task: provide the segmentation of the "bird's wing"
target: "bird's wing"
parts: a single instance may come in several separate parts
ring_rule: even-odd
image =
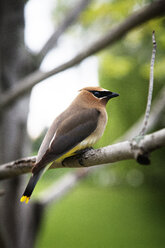
[[[96,109],[92,108],[94,109],[85,109],[79,112],[72,115],[66,119],[63,120],[60,124],[53,136],[51,140],[47,149],[43,149],[46,150],[41,159],[34,167],[32,171],[34,173],[38,171],[52,161],[56,160],[57,159],[69,151],[76,146],[82,141],[86,138],[96,129],[100,112]]]

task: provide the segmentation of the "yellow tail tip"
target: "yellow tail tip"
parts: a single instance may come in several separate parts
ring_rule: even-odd
[[[30,199],[31,198],[23,195],[20,200],[20,202],[25,202],[27,204],[29,201]]]

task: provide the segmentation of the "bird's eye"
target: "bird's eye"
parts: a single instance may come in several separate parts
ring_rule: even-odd
[[[90,90],[92,91],[88,91],[91,92],[95,97],[99,98],[103,98],[108,96],[112,94],[112,92],[108,91],[100,91]]]
[[[95,97],[99,98],[100,96],[100,92],[96,91],[94,91],[92,92]]]

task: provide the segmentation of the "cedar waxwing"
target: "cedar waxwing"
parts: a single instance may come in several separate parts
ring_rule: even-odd
[[[107,122],[106,103],[112,98],[119,95],[99,87],[87,87],[82,89],[81,89],[79,94],[67,109],[55,119],[53,123],[49,129],[41,145],[37,155],[36,162],[32,170],[32,175],[22,197],[20,201],[28,203],[28,202],[37,182],[41,176],[50,166],[52,162],[57,161],[61,161],[65,158],[74,155],[78,151],[90,147],[98,141],[103,134]]]

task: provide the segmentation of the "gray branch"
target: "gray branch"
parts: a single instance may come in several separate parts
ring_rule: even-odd
[[[75,168],[90,167],[90,166],[106,164],[113,163],[118,161],[130,159],[134,159],[134,153],[131,148],[131,141],[126,141],[98,149],[88,151],[80,155],[68,158],[63,161],[63,163],[58,163],[54,162],[50,168],[65,168],[63,167]],[[32,167],[35,162],[35,156],[30,158],[26,158],[11,162],[0,166],[0,179],[5,179],[11,177],[15,177],[15,176],[30,172]],[[143,137],[145,138],[141,140],[138,145],[144,152],[149,153],[161,147],[165,146],[165,128],[158,131]]]
[[[0,110],[8,106],[20,97],[24,95],[31,90],[33,86],[34,86],[41,81],[46,79],[51,76],[61,72],[65,70],[78,64],[86,58],[102,50],[111,45],[120,39],[125,35],[131,30],[140,25],[154,18],[164,15],[165,11],[165,0],[154,1],[154,2],[138,11],[135,12],[129,17],[120,24],[112,29],[99,39],[91,44],[91,45],[79,53],[74,57],[66,62],[51,70],[47,72],[36,71],[23,79],[14,87],[10,90],[4,94],[0,101]]]
[[[156,51],[157,43],[156,45],[155,35],[155,31],[153,31],[152,37],[153,47],[151,59],[150,70],[150,78],[149,82],[148,97],[146,109],[145,114],[144,120],[143,124],[142,129],[139,134],[139,136],[143,136],[146,133],[148,121],[150,113],[152,97],[153,92],[154,78],[154,67]]]

